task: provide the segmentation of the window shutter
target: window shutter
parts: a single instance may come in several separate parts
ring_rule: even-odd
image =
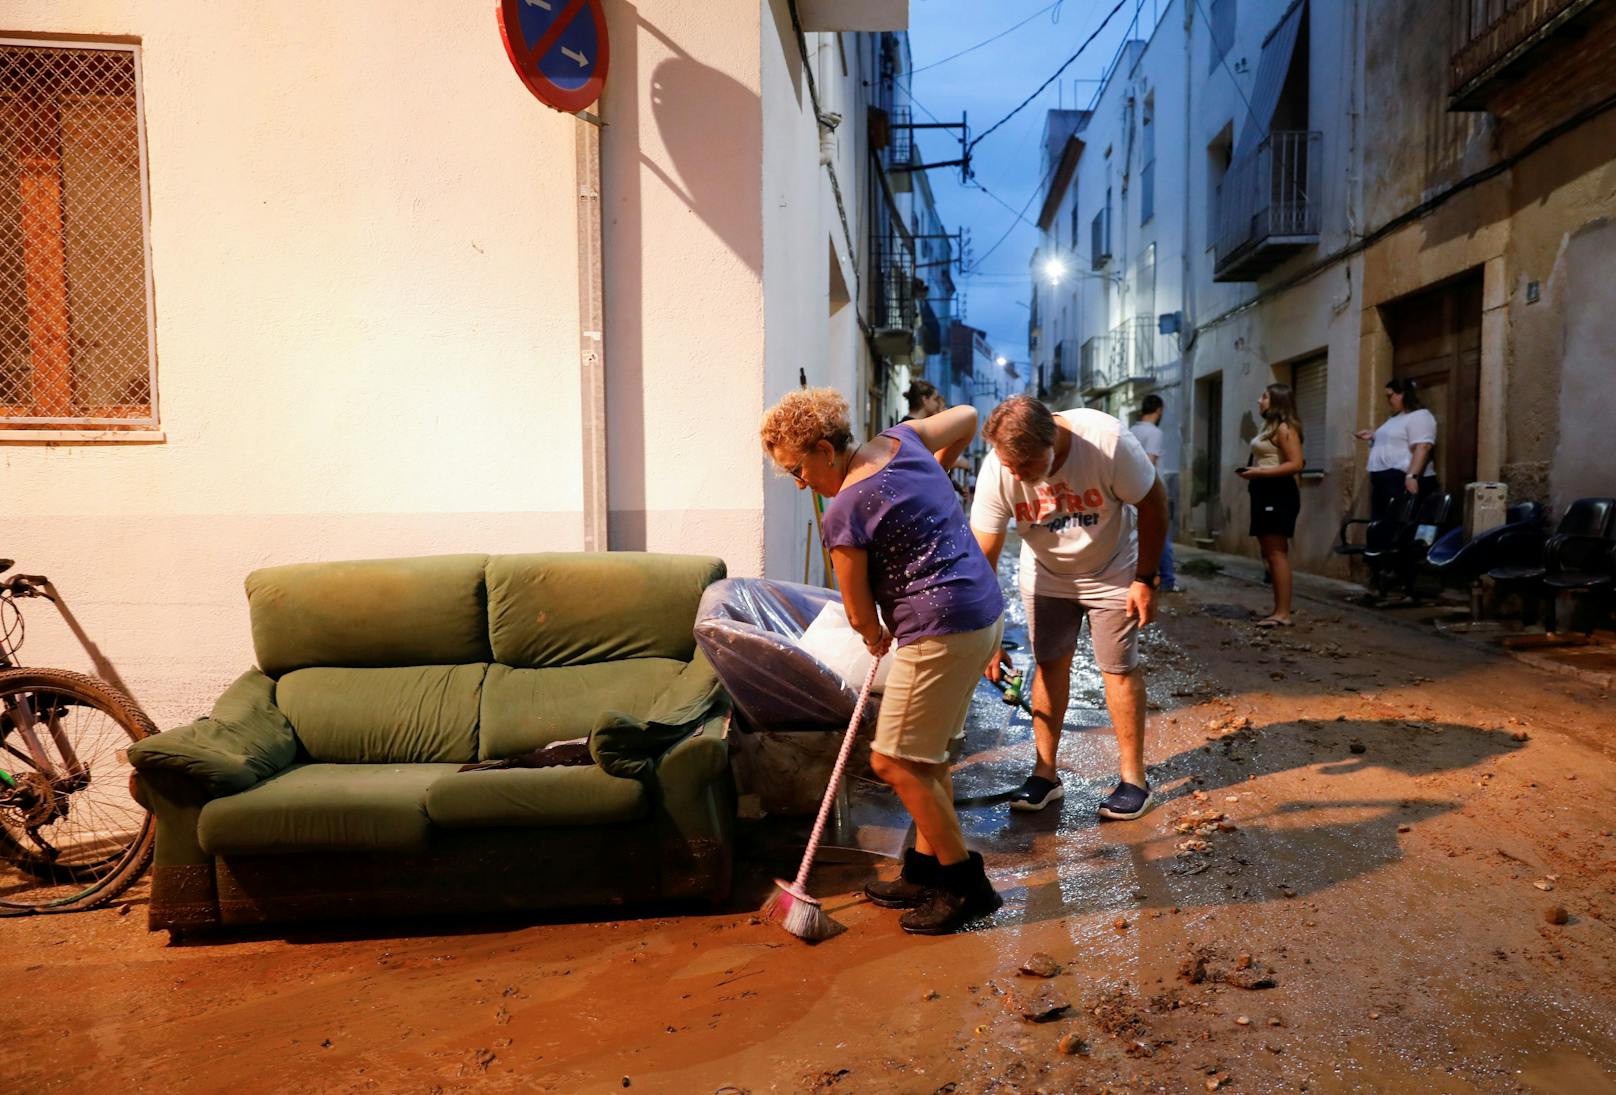
[[[1323,357],[1294,365],[1292,387],[1303,430],[1305,472],[1321,472],[1325,470],[1325,459],[1327,454],[1326,421],[1327,361]]]

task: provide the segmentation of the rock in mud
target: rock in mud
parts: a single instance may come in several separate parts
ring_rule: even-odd
[[[1059,1018],[1069,1010],[1071,1005],[1068,999],[1044,986],[1034,991],[1012,991],[1006,994],[1005,1005],[1007,1010],[1022,1017],[1026,1021],[1037,1023],[1048,1022]]]
[[[1074,1032],[1069,1032],[1061,1037],[1057,1044],[1058,1051],[1063,1055],[1075,1055],[1088,1056],[1090,1052],[1090,1046]]]
[[[1042,952],[1037,952],[1028,957],[1021,965],[1019,971],[1022,975],[1040,978],[1053,978],[1061,971],[1061,966],[1049,954]]]
[[[1262,962],[1253,961],[1250,966],[1232,971],[1222,978],[1226,983],[1238,988],[1250,990],[1260,990],[1276,987],[1278,982],[1273,975],[1273,971]]]
[[[1199,984],[1205,981],[1207,977],[1207,960],[1205,956],[1199,955],[1192,955],[1182,961],[1179,971],[1180,978],[1191,984]]]
[[[1544,911],[1544,918],[1547,923],[1555,925],[1563,925],[1568,923],[1569,917],[1567,910],[1562,905],[1555,905]]]
[[[1364,754],[1367,748],[1363,742],[1355,739],[1349,743],[1349,751],[1353,754]]]

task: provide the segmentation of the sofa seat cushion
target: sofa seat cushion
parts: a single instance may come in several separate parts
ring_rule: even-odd
[[[428,789],[438,780],[459,770],[455,764],[315,764],[295,765],[241,793],[212,800],[203,808],[197,825],[201,849],[214,856],[323,850],[392,850],[420,848],[428,842],[431,830],[425,803]]]
[[[305,668],[284,675],[276,686],[276,704],[291,724],[307,758],[317,762],[378,764],[471,762],[476,759],[480,697],[486,664],[466,664],[383,668]]]
[[[686,664],[673,659],[639,658],[604,663],[540,669],[514,668],[499,664],[491,665],[482,689],[478,747],[480,760],[500,759],[541,748],[551,743],[589,736],[604,710],[617,711],[642,719],[649,714],[660,697],[679,676]]]
[[[584,826],[636,821],[648,814],[647,791],[639,781],[611,776],[597,766],[586,766],[472,771],[441,776],[427,790],[426,810],[432,824],[445,828]]]

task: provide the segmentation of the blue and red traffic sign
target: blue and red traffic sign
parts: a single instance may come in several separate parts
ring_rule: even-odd
[[[606,27],[601,0],[501,0],[498,10],[501,34],[508,56],[520,77],[533,94],[552,108],[571,113],[587,108],[599,98],[607,73],[609,53]]]

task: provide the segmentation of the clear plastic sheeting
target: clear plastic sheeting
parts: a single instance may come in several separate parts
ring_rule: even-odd
[[[761,579],[729,579],[709,585],[699,605],[694,631],[695,638],[731,697],[743,729],[765,731],[844,730],[852,716],[856,695],[836,673],[801,647],[797,641],[828,602],[840,602],[839,593],[820,587]],[[866,725],[874,723],[877,696],[866,706]]]

